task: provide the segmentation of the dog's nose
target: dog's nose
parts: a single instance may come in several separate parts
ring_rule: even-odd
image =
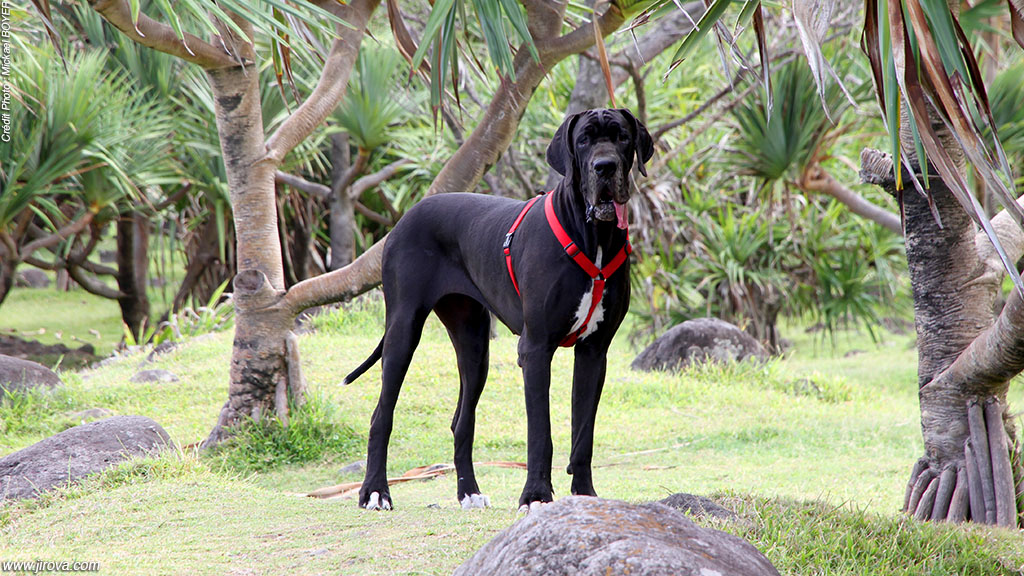
[[[614,159],[602,158],[603,159],[598,159],[593,162],[593,168],[597,174],[603,177],[607,177],[613,175],[617,167],[617,163]]]

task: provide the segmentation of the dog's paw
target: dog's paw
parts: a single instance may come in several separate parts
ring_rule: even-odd
[[[461,503],[462,509],[466,510],[486,508],[490,506],[490,500],[488,496],[477,493],[472,494],[467,494],[462,498]]]
[[[361,506],[367,510],[392,510],[392,505],[389,495],[374,491],[370,493],[367,502]]]
[[[524,504],[520,506],[518,510],[518,514],[523,515],[527,515],[536,512],[543,506],[552,502],[537,501],[533,501],[528,504]]]

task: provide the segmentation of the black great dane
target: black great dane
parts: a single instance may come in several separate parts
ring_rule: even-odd
[[[392,230],[384,248],[382,278],[386,310],[386,332],[373,354],[344,381],[351,382],[382,358],[382,391],[370,425],[365,479],[359,494],[359,506],[373,510],[393,507],[386,476],[387,450],[397,398],[426,319],[433,310],[447,329],[456,351],[461,387],[452,425],[459,500],[465,508],[488,506],[475,478],[472,456],[476,407],[487,377],[491,312],[520,337],[518,351],[524,378],[528,430],[527,479],[518,503],[522,506],[552,501],[552,447],[549,408],[550,363],[558,346],[574,346],[575,359],[572,390],[572,445],[568,468],[572,494],[594,495],[591,466],[595,417],[606,374],[606,354],[613,336],[627,312],[630,296],[626,205],[630,196],[630,173],[635,157],[641,174],[654,149],[648,130],[626,109],[603,109],[573,114],[559,127],[547,150],[547,162],[565,178],[551,193],[528,202],[476,194],[442,194],[424,199],[409,211]]]

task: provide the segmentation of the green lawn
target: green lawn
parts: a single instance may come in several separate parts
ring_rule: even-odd
[[[601,496],[640,502],[680,492],[710,495],[741,514],[747,521],[714,525],[752,540],[784,574],[1019,574],[1024,564],[1024,544],[1018,533],[975,527],[951,527],[917,523],[898,515],[907,474],[921,452],[912,336],[887,334],[877,346],[866,335],[840,333],[834,347],[792,325],[783,332],[795,345],[785,358],[762,366],[713,367],[676,374],[645,374],[629,369],[633,355],[624,332],[613,346],[596,432],[595,485]],[[340,466],[363,457],[366,432],[379,389],[379,365],[348,387],[340,379],[373,349],[382,332],[382,306],[372,299],[317,322],[318,331],[301,337],[303,369],[314,393],[323,395],[358,441],[317,461],[259,472],[242,471],[188,451],[113,471],[55,498],[0,508],[0,559],[68,559],[101,562],[102,573],[291,574],[447,574],[496,533],[514,522],[524,470],[478,467],[479,484],[492,501],[490,510],[463,512],[455,499],[455,480],[450,476],[392,487],[396,511],[367,514],[350,499],[314,500],[301,495],[318,487],[360,479],[338,474]],[[120,414],[142,414],[160,421],[180,447],[203,440],[226,398],[231,333],[219,333],[190,341],[148,367],[170,369],[182,379],[178,384],[129,384],[144,355],[129,356],[103,368],[65,376],[68,389],[49,398],[33,398],[18,410],[4,407],[0,454],[14,451],[67,426],[67,412],[101,406]],[[392,476],[416,466],[451,461],[450,421],[458,393],[454,354],[440,323],[429,321],[397,410],[389,462]],[[525,410],[513,336],[503,332],[491,345],[491,375],[478,410],[476,461],[525,460]],[[567,494],[571,478],[563,473],[569,452],[571,351],[559,351],[553,365],[552,416],[556,497]],[[1024,406],[1021,386],[1012,387],[1011,405]]]

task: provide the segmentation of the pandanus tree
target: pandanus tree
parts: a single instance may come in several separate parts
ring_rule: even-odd
[[[123,35],[144,46],[166,53],[200,68],[210,85],[236,237],[237,274],[234,279],[235,333],[230,371],[229,396],[205,445],[218,443],[240,419],[275,413],[286,422],[290,402],[301,402],[304,394],[296,337],[291,331],[297,314],[308,307],[350,298],[379,283],[381,241],[347,267],[285,288],[275,197],[275,175],[289,153],[319,127],[343,98],[368,22],[381,0],[353,0],[345,4],[327,0],[298,1],[272,0],[255,5],[233,1],[185,0],[149,4],[134,0],[91,0],[90,6]],[[507,147],[532,94],[552,65],[593,45],[596,40],[621,25],[625,17],[616,3],[584,19],[580,26],[563,33],[567,2],[532,0],[488,2],[480,0],[442,0],[436,1],[417,47],[396,0],[388,0],[388,16],[400,50],[431,78],[437,108],[446,80],[459,72],[456,33],[475,22],[461,19],[472,8],[491,57],[503,80],[476,126],[435,179],[427,193],[471,190]],[[260,75],[254,72],[272,61],[286,76],[291,55],[316,45],[318,39],[328,38],[317,84],[286,119],[269,132],[261,116]],[[51,21],[49,0],[32,0],[41,18]],[[518,37],[520,45],[514,56],[509,49],[511,38]]]
[[[1024,370],[1024,289],[1015,265],[1024,253],[1024,216],[995,127],[984,82],[968,37],[959,24],[960,3],[943,0],[867,0],[864,5],[863,49],[871,65],[876,92],[890,136],[889,154],[867,150],[862,156],[862,178],[892,192],[900,202],[906,233],[906,249],[914,299],[919,359],[918,380],[925,454],[913,467],[903,508],[919,519],[962,521],[966,519],[1007,526],[1022,525],[1019,501],[1024,488],[1020,449],[1005,401],[1010,379]],[[830,68],[820,50],[836,4],[832,2],[795,0],[791,9],[823,102]],[[714,1],[677,52],[677,62],[723,17],[729,1]],[[1005,209],[991,220],[968,186],[967,165]],[[741,18],[753,19],[762,55],[763,79],[769,80],[759,2],[744,2]],[[1024,47],[1024,2],[1008,0],[1008,26],[1016,42]],[[996,305],[1005,274],[1012,276],[1015,287],[1000,312]]]
[[[120,302],[124,323],[136,336],[148,320],[149,306],[146,295],[145,252],[136,258],[135,239],[145,235],[145,226],[139,223],[143,214],[155,212],[165,200],[163,186],[172,191],[178,184],[169,158],[167,136],[174,121],[167,103],[148,98],[147,93],[115,58],[99,52],[84,53],[70,50],[63,64],[46,45],[36,48],[25,45],[16,64],[19,105],[14,107],[12,142],[0,148],[0,263],[0,303],[7,296],[16,267],[25,264],[49,270],[63,270],[88,292]],[[110,223],[117,222],[118,266],[113,269],[89,259]],[[118,286],[110,287],[101,277],[114,276]]]

